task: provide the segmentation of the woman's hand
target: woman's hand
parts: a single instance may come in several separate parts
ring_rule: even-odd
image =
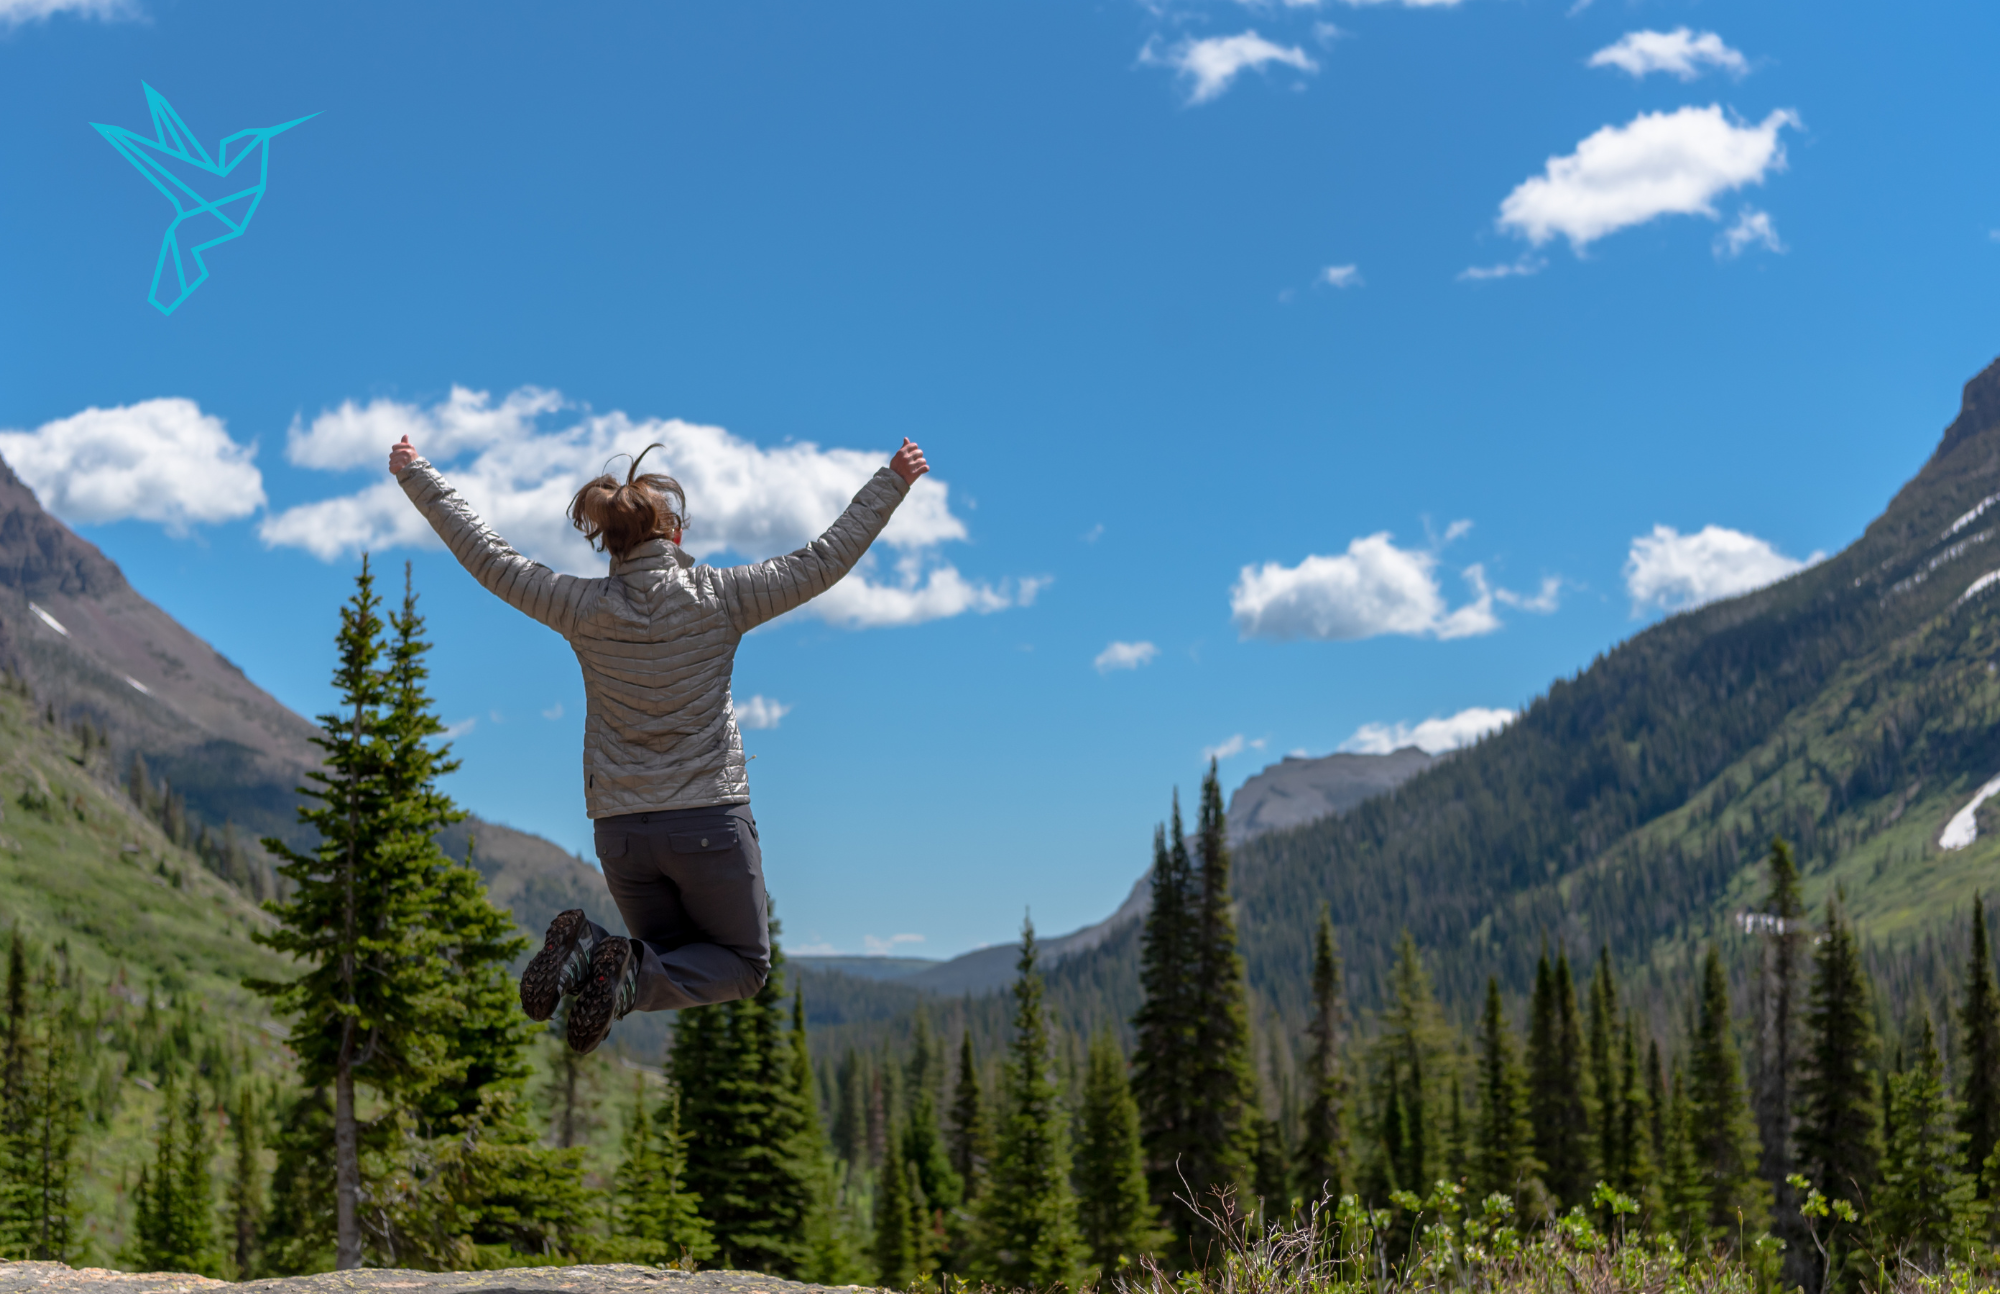
[[[389,460],[389,469],[392,475],[398,475],[420,457],[418,450],[413,446],[406,434],[391,450]]]
[[[905,436],[901,446],[891,459],[889,466],[906,484],[912,484],[929,469],[922,450],[915,442]]]

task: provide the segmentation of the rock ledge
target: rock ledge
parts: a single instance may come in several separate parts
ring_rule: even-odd
[[[399,1269],[367,1269],[236,1283],[183,1273],[131,1273],[98,1268],[75,1269],[55,1262],[0,1262],[0,1294],[63,1294],[66,1290],[104,1294],[218,1294],[225,1289],[277,1294],[363,1294],[376,1291],[392,1294],[464,1291],[488,1294],[816,1294],[864,1289],[858,1286],[831,1287],[788,1281],[754,1272],[718,1270],[687,1273],[629,1264],[527,1267],[473,1272],[433,1272]]]

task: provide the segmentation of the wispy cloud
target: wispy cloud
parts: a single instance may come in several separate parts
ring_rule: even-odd
[[[1504,589],[1496,589],[1495,598],[1505,605],[1529,612],[1543,614],[1551,613],[1559,609],[1560,594],[1563,582],[1560,576],[1545,576],[1537,592],[1533,595],[1525,595]]]
[[[756,693],[747,700],[734,704],[734,715],[741,729],[765,730],[778,728],[782,717],[790,712],[794,707]]]
[[[1788,250],[1779,237],[1769,213],[1747,206],[1739,212],[1737,220],[1716,237],[1714,249],[1718,258],[1736,258],[1749,249],[1757,246],[1780,255]]]
[[[1740,52],[1726,45],[1715,32],[1696,33],[1684,26],[1669,32],[1646,30],[1629,32],[1615,43],[1595,52],[1588,61],[1588,67],[1616,67],[1639,79],[1653,72],[1665,72],[1685,81],[1692,81],[1712,67],[1740,78],[1750,70],[1748,61]]]
[[[137,17],[140,11],[137,5],[126,0],[0,0],[0,31],[64,14],[87,19],[112,20]]]
[[[1101,675],[1120,670],[1134,670],[1152,661],[1159,654],[1156,645],[1149,641],[1130,642],[1113,641],[1094,658],[1093,665]]]
[[[1785,169],[1786,160],[1780,130],[1801,124],[1795,112],[1778,109],[1754,125],[1729,119],[1718,104],[1703,108],[1688,106],[1671,113],[1644,113],[1623,126],[1605,126],[1580,142],[1573,154],[1548,159],[1544,173],[1524,181],[1502,201],[1498,224],[1538,247],[1558,236],[1566,237],[1577,252],[1610,233],[1670,214],[1694,214],[1718,218],[1712,201],[1723,193],[1763,182],[1768,174]]]
[[[910,945],[926,942],[925,935],[912,933],[898,933],[885,938],[872,935],[864,935],[863,942],[867,956],[886,956],[894,954],[898,949]]]
[[[1635,619],[1649,609],[1682,611],[1764,587],[1825,558],[1817,551],[1802,561],[1780,553],[1771,542],[1747,533],[1711,524],[1693,534],[1684,535],[1668,525],[1656,525],[1650,534],[1633,538],[1623,572]]]
[[[476,729],[478,722],[478,716],[470,716],[446,727],[442,735],[447,739],[454,740],[470,733]]]
[[[1357,265],[1350,264],[1328,266],[1322,271],[1318,281],[1330,287],[1343,289],[1362,285],[1363,281]]]
[[[548,720],[553,721],[561,719],[565,713],[562,703],[558,702],[551,707],[541,711],[542,717]]]
[[[1413,725],[1404,722],[1363,724],[1338,748],[1346,753],[1384,754],[1413,745],[1435,755],[1471,744],[1479,738],[1500,729],[1517,717],[1515,710],[1473,707],[1448,716],[1428,718]]]
[[[1267,739],[1262,738],[1246,740],[1243,734],[1238,733],[1213,746],[1204,747],[1201,756],[1203,762],[1227,760],[1241,754],[1246,750],[1263,750],[1267,744]]]
[[[1299,46],[1281,46],[1262,37],[1253,29],[1232,36],[1182,40],[1162,49],[1156,39],[1140,50],[1140,62],[1173,68],[1188,84],[1188,103],[1195,106],[1220,97],[1241,73],[1276,64],[1309,74],[1319,70],[1316,61]]]
[[[1487,266],[1468,266],[1456,276],[1459,281],[1484,281],[1517,277],[1533,276],[1546,267],[1546,260],[1530,255],[1524,255],[1514,261]]]

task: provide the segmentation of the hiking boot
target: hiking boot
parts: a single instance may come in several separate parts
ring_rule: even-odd
[[[551,1018],[561,998],[579,992],[588,977],[592,950],[598,941],[581,908],[558,913],[549,926],[543,948],[531,961],[520,978],[520,995],[522,1007],[531,1020],[542,1022]]]
[[[591,1052],[607,1037],[613,1023],[630,1011],[636,998],[640,951],[634,942],[623,937],[611,936],[602,941],[591,954],[587,976],[569,1010],[567,1020],[567,1042],[574,1051],[584,1054]]]

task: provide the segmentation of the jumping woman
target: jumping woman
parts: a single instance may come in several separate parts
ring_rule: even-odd
[[[611,556],[607,578],[563,576],[522,556],[487,527],[405,437],[390,451],[389,470],[456,558],[491,592],[564,637],[580,660],[587,698],[583,759],[587,808],[604,877],[631,938],[613,936],[579,909],[559,913],[520,982],[522,1006],[532,1020],[547,1021],[563,996],[573,996],[566,1024],[569,1046],[590,1053],[627,1012],[677,1009],[746,998],[761,989],[771,969],[768,910],[741,738],[732,714],[731,677],[737,644],[748,631],[826,591],[858,562],[927,465],[921,449],[908,438],[821,537],[796,552],[725,570],[697,563],[679,546],[686,521],[685,494],[672,476],[639,473],[642,451],[621,480],[602,474],[576,492],[567,515],[591,544]]]

